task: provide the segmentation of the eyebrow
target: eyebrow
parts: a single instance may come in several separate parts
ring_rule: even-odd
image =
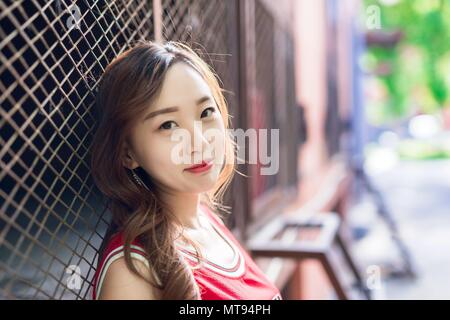
[[[145,121],[151,118],[153,118],[159,115],[169,113],[177,112],[179,109],[179,107],[177,106],[171,106],[173,107],[169,107],[161,109],[151,112],[144,117],[143,121]],[[209,96],[203,96],[197,100],[196,105],[199,105],[207,101],[212,101],[211,97]]]

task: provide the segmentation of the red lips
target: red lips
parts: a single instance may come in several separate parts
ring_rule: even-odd
[[[197,164],[185,169],[186,170],[190,172],[196,173],[203,172],[209,170],[212,166],[212,161],[207,161],[203,160],[201,164]]]

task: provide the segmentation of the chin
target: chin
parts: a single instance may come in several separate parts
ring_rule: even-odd
[[[191,186],[195,189],[193,191],[191,188],[191,192],[200,193],[207,192],[214,188],[215,184],[216,186],[217,179],[213,179],[215,180],[210,180],[200,183],[199,183],[194,186],[192,186],[192,181],[190,181]]]

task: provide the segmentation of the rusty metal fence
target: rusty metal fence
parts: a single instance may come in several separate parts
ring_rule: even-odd
[[[271,7],[269,1],[176,0],[90,1],[50,0],[0,0],[0,146],[0,182],[0,299],[89,299],[100,245],[110,220],[103,198],[93,184],[89,171],[89,148],[97,117],[94,102],[97,83],[104,69],[111,60],[139,39],[180,40],[191,45],[213,66],[222,80],[235,128],[280,128],[280,173],[269,178],[256,175],[248,179],[237,176],[227,196],[227,202],[233,206],[234,218],[229,221],[230,228],[237,228],[243,233],[255,217],[252,203],[273,190],[295,185],[297,165],[297,113],[295,101],[293,39],[286,22],[291,0],[280,1],[283,12]],[[250,166],[244,165],[240,171],[251,175]]]

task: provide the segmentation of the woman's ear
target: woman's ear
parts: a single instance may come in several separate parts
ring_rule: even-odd
[[[140,166],[139,165],[135,159],[134,155],[132,151],[127,144],[124,149],[125,149],[123,161],[123,166],[131,170],[136,168]]]

